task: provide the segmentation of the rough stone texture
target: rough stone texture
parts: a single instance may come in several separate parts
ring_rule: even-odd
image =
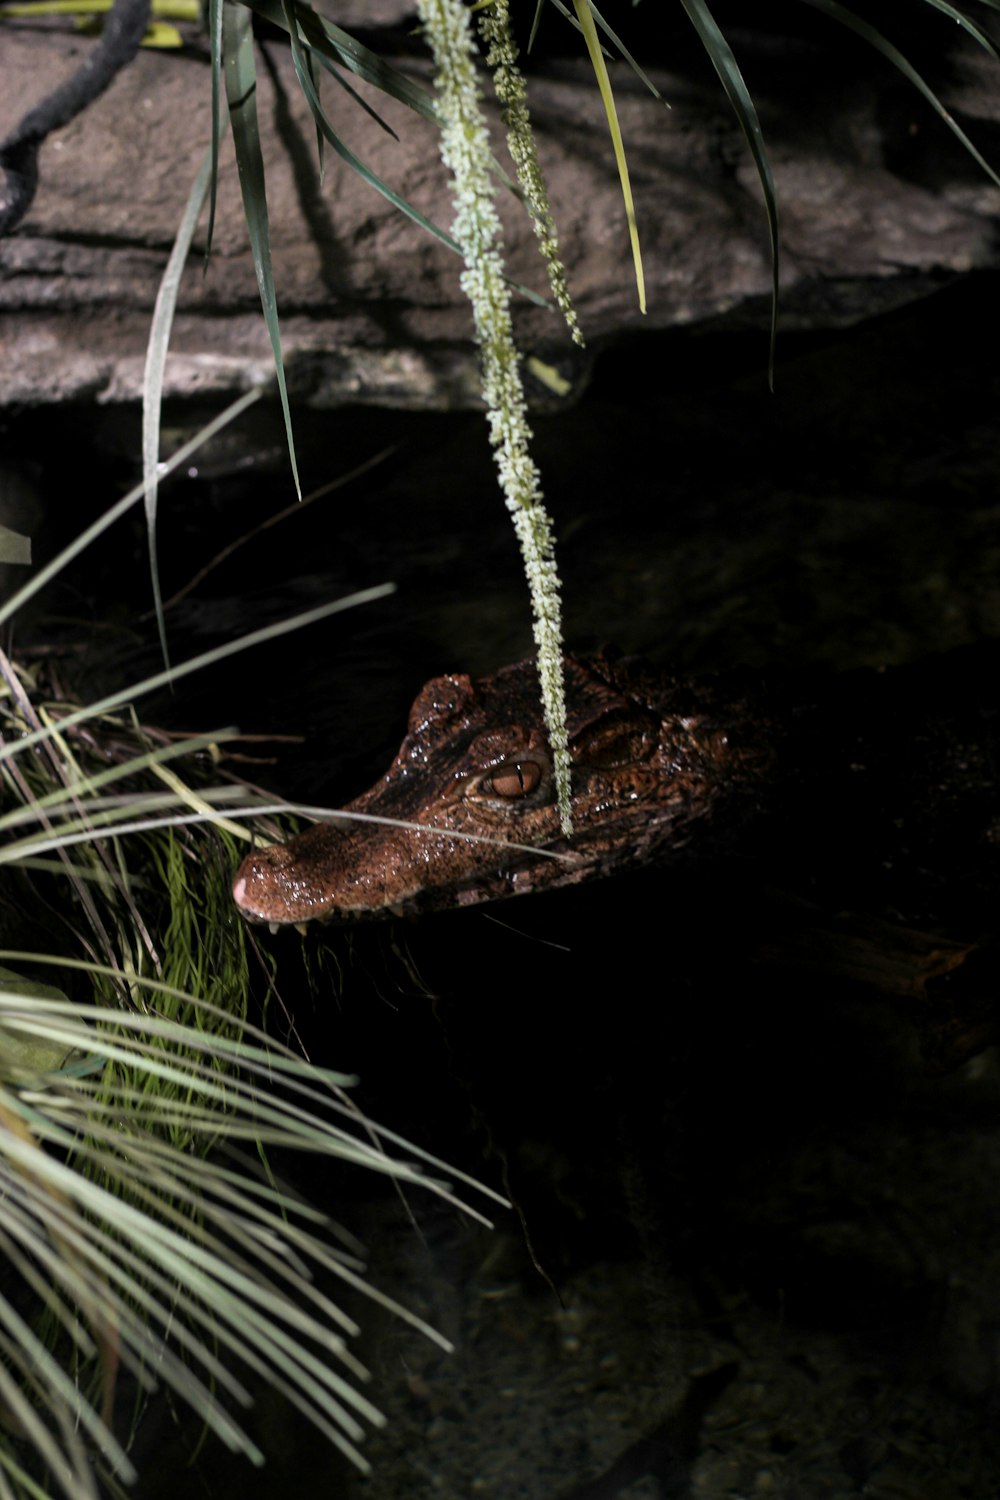
[[[40,190],[25,222],[0,248],[0,403],[46,403],[70,398],[122,402],[139,395],[149,319],[161,271],[207,138],[208,70],[197,39],[183,54],[144,53],[91,109],[42,147]],[[645,328],[728,320],[766,326],[770,277],[766,227],[755,172],[714,75],[654,76],[672,107],[669,114],[625,69],[616,76],[618,108],[630,162],[647,279],[648,316],[638,312],[619,190],[600,106],[585,64],[555,63],[532,84],[533,115],[581,320],[592,345]],[[948,170],[913,169],[914,140],[948,148],[949,138],[916,93],[882,73],[825,83],[821,60],[807,48],[791,70],[766,56],[751,81],[769,145],[782,214],[784,326],[830,326],[906,300],[943,278],[998,263],[1000,194],[962,155],[944,150]],[[274,43],[258,70],[274,260],[286,363],[294,396],[319,407],[359,400],[412,407],[453,407],[477,400],[477,370],[455,258],[328,154],[323,188],[316,173],[314,136],[286,49]],[[197,257],[185,274],[167,376],[167,395],[226,395],[268,379],[272,368],[229,148],[223,164],[213,258],[206,276]],[[351,149],[439,224],[448,225],[450,209],[432,128],[400,108],[378,106],[401,135],[397,143],[328,85],[327,104]],[[62,30],[9,28],[0,60],[0,136],[77,65],[89,42]],[[504,207],[511,275],[541,291],[546,285],[530,227],[510,201]],[[558,317],[521,300],[517,324],[523,344],[551,352],[567,343]],[[959,105],[994,126],[1000,115],[981,64],[970,60],[956,83]],[[815,88],[801,81],[812,66]]]

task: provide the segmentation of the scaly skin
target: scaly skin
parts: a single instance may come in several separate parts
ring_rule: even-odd
[[[743,820],[773,775],[776,734],[767,714],[704,683],[692,685],[658,672],[641,662],[602,655],[585,661],[568,656],[565,662],[569,736],[573,765],[573,836],[567,840],[560,831],[534,661],[525,661],[476,682],[461,674],[435,678],[422,689],[411,710],[407,736],[385,776],[343,812],[404,821],[413,827],[349,820],[318,824],[288,842],[256,851],[244,860],[233,884],[235,903],[250,921],[285,924],[470,904],[577,882],[649,861],[664,847],[680,849],[721,821]]]

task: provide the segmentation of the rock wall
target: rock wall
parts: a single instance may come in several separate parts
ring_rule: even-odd
[[[144,51],[88,111],[42,145],[40,187],[28,217],[0,247],[0,404],[134,400],[140,392],[148,325],[159,279],[209,133],[209,77],[204,39],[195,33],[177,53]],[[946,279],[1000,262],[1000,192],[957,146],[925,102],[881,59],[860,48],[863,67],[829,69],[815,41],[733,37],[759,109],[774,169],[782,220],[782,319],[785,327],[831,326],[907,300]],[[768,325],[770,272],[766,224],[756,172],[714,73],[706,64],[652,72],[670,111],[622,65],[614,73],[618,108],[629,157],[647,280],[648,314],[638,310],[621,198],[601,105],[585,60],[551,55],[529,79],[533,114],[573,292],[591,348],[644,329],[727,322]],[[452,408],[477,402],[477,367],[455,256],[395,210],[328,150],[321,184],[313,128],[296,84],[288,49],[275,38],[261,47],[258,93],[265,149],[274,261],[285,356],[294,398],[320,407],[362,401],[416,408]],[[185,273],[167,375],[167,395],[228,395],[270,378],[271,366],[230,148],[226,143],[212,258],[206,274],[197,254]],[[323,98],[350,149],[437,222],[447,227],[451,212],[433,128],[398,106],[376,101],[398,142],[327,81]],[[60,26],[5,23],[0,62],[0,138],[81,61],[92,42]],[[986,145],[1000,137],[995,65],[967,45],[948,61],[947,101]],[[547,289],[530,226],[509,194],[502,197],[511,275],[541,292]],[[525,348],[559,360],[569,347],[559,316],[520,299],[517,330]],[[428,75],[411,38],[404,67]]]

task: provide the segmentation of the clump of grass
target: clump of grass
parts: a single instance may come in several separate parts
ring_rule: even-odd
[[[361,1469],[364,1431],[383,1418],[361,1387],[368,1376],[349,1346],[356,1327],[324,1288],[331,1278],[364,1291],[447,1347],[434,1330],[367,1284],[361,1250],[347,1234],[261,1169],[268,1151],[292,1149],[331,1157],[452,1197],[445,1167],[364,1119],[346,1092],[353,1080],[311,1063],[249,1022],[246,929],[232,909],[229,884],[250,819],[266,810],[264,799],[215,765],[233,731],[176,742],[143,726],[132,705],[151,685],[194,668],[191,662],[87,706],[49,689],[42,675],[0,653],[0,771],[5,793],[0,829],[5,945],[0,951],[0,1250],[8,1266],[0,1288],[0,1495],[96,1500],[102,1484],[133,1479],[128,1433],[115,1425],[115,1394],[125,1374],[140,1392],[165,1384],[194,1407],[221,1442],[259,1463],[264,1457],[246,1420],[247,1373],[269,1382]],[[57,561],[20,593],[23,599],[58,569]],[[108,515],[141,498],[141,486]]]

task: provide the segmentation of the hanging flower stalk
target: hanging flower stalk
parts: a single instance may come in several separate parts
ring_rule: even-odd
[[[565,267],[559,254],[557,230],[549,203],[547,188],[538,159],[535,139],[529,116],[525,80],[518,64],[518,48],[511,32],[508,0],[493,0],[477,13],[480,36],[487,49],[486,62],[492,73],[494,90],[503,112],[508,148],[548,271],[552,293],[564,317],[574,343],[583,348],[584,340],[568,289]]]
[[[560,591],[550,519],[544,507],[538,470],[529,452],[530,437],[518,352],[513,340],[510,300],[501,258],[501,228],[493,199],[490,144],[475,69],[476,46],[465,0],[418,0],[418,12],[434,56],[439,110],[442,120],[441,155],[452,177],[456,215],[450,229],[466,264],[460,282],[472,305],[476,337],[481,350],[484,395],[500,483],[515,526],[530,589],[539,674],[546,725],[553,754],[557,796],[563,833],[571,834],[570,775],[563,678]]]

